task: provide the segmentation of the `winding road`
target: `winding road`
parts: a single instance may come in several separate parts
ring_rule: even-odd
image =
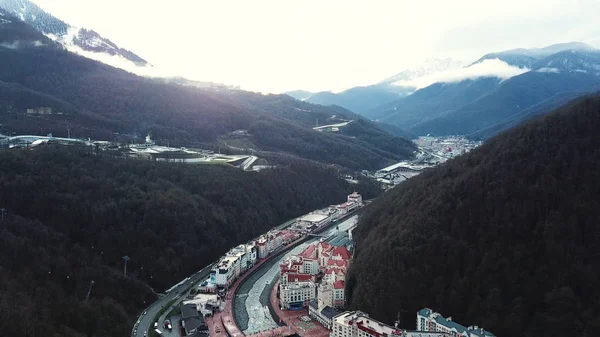
[[[183,295],[192,284],[199,282],[209,276],[212,265],[207,266],[188,278],[185,279],[176,286],[169,290],[165,296],[163,296],[153,303],[141,313],[136,322],[132,331],[131,336],[138,337],[143,337],[145,332],[147,332],[154,324],[155,317],[159,311],[171,301],[176,300],[171,307],[179,304],[185,297]],[[169,309],[164,313],[168,313]],[[163,323],[159,322],[159,326]]]
[[[131,337],[144,337],[144,332],[147,332],[153,326],[156,316],[161,309],[172,301],[175,300],[165,312],[161,314],[161,318],[172,309],[171,308],[177,305],[184,299],[188,290],[192,285],[200,282],[208,277],[214,264],[205,267],[191,276],[185,279],[167,291],[165,295],[159,295],[160,298],[144,310],[139,316],[135,323],[131,333]],[[346,219],[342,219],[343,225],[339,224],[339,230],[343,231],[355,225],[358,217],[355,214]],[[337,226],[325,231],[322,235],[327,238],[334,235],[338,231]],[[282,229],[293,223],[296,219],[292,219],[277,227],[277,228]],[[159,330],[162,330],[162,322],[159,322]],[[176,329],[176,322],[173,322],[173,329]],[[312,242],[317,240],[315,239],[309,241]]]

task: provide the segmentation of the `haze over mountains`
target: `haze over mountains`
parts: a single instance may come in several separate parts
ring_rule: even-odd
[[[531,49],[522,48],[487,54],[465,67],[463,62],[450,59],[428,59],[417,67],[403,71],[372,85],[351,88],[338,93],[326,92],[313,93],[301,90],[287,93],[292,97],[311,103],[323,105],[338,105],[372,120],[394,125],[402,130],[400,135],[442,135],[459,134],[477,138],[486,138],[543,112],[558,106],[582,94],[596,91],[600,86],[598,79],[598,50],[584,43],[572,42]],[[68,50],[137,73],[147,74],[156,73],[146,60],[102,37],[92,30],[74,27],[51,15],[28,0],[1,0],[0,6],[30,25]],[[213,87],[217,84],[174,78],[166,82],[199,87]],[[574,51],[571,55],[560,54],[567,51]],[[527,90],[520,90],[523,85]]]
[[[109,65],[112,57],[144,69],[149,62],[89,30],[75,28],[25,0],[0,0],[0,148],[0,335],[12,337],[119,337],[131,335],[157,337],[152,325],[160,316],[145,313],[159,294],[214,261],[235,246],[304,213],[346,200],[347,194],[357,190],[368,202],[351,237],[355,249],[345,282],[346,309],[363,311],[390,325],[399,317],[401,329],[414,329],[414,313],[425,306],[461,322],[477,324],[498,336],[598,336],[600,332],[600,227],[600,132],[600,50],[579,42],[489,53],[468,64],[449,59],[434,59],[368,86],[352,88],[339,93],[298,91],[265,95],[183,78],[146,78]],[[389,179],[368,173],[426,153],[407,138],[425,134],[440,135],[458,134],[487,139],[481,147],[434,166],[395,165],[411,178],[384,193],[380,184]],[[226,165],[186,164],[127,158],[128,143],[141,143],[148,134],[157,144],[259,156],[264,168],[253,173]],[[61,145],[55,140],[10,149],[5,134],[49,135],[112,141],[105,149],[91,145]],[[589,92],[595,94],[580,98],[552,113],[553,108]],[[435,138],[439,153],[449,148],[447,142]],[[152,322],[143,327],[135,323],[140,316]],[[183,300],[187,294],[176,289],[172,294]],[[123,256],[131,259],[123,275]],[[229,276],[241,272],[232,265]]]
[[[185,81],[167,83],[162,79],[143,78],[66,51],[57,43],[5,11],[0,30],[0,55],[3,61],[0,65],[0,112],[0,121],[5,132],[65,135],[69,127],[73,136],[105,140],[117,139],[128,142],[139,140],[150,132],[156,140],[178,146],[194,146],[225,149],[233,143],[236,151],[264,151],[290,155],[345,167],[377,169],[412,156],[416,147],[410,141],[384,130],[378,125],[340,107],[325,107],[295,100],[285,95],[264,95],[224,88],[200,88]],[[323,124],[354,120],[352,125],[334,134],[317,132],[312,129],[317,119]],[[62,113],[48,116],[43,119],[25,114],[26,109],[39,106],[48,106]],[[230,134],[238,129],[247,131],[245,136],[231,140]]]
[[[448,70],[460,68],[464,63],[448,58],[444,59],[428,59],[416,68],[406,70],[372,85],[351,88],[341,92],[335,93],[327,91],[314,93],[300,90],[285,93],[295,98],[317,104],[328,105],[338,105],[358,113],[365,113],[374,108],[385,103],[394,101],[398,99],[406,96],[414,92],[417,88],[411,81],[429,75]]]
[[[464,68],[456,67],[456,63],[448,60],[439,67],[432,67],[430,71],[409,70],[373,86],[352,88],[338,94],[317,94],[304,99],[322,104],[337,104],[359,113],[368,118],[395,125],[417,135],[447,135],[458,134],[481,138],[486,138],[539,114],[546,112],[580,95],[597,91],[600,87],[600,51],[584,43],[575,42],[552,45],[544,48],[517,49],[487,54]],[[419,89],[401,94],[407,88]],[[393,95],[405,96],[392,101]]]

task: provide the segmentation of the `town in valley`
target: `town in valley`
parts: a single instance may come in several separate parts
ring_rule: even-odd
[[[143,336],[242,337],[295,336],[324,337],[496,337],[493,333],[475,325],[465,326],[427,307],[416,313],[416,330],[404,330],[397,321],[393,326],[379,321],[364,311],[347,311],[345,289],[346,273],[352,263],[354,250],[352,233],[357,224],[359,211],[371,201],[363,200],[360,194],[353,192],[343,203],[316,210],[296,219],[291,220],[246,243],[234,247],[216,262],[168,290],[167,295],[142,313],[132,332],[132,337]]]

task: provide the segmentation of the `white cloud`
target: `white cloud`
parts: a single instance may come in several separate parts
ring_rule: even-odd
[[[565,41],[597,42],[600,47],[597,14],[600,10],[600,0],[551,0],[541,1],[506,0],[502,1],[458,0],[454,1],[432,0],[387,0],[375,1],[353,0],[316,0],[294,1],[268,0],[232,0],[210,1],[186,0],[157,1],[137,0],[33,0],[68,23],[93,29],[122,47],[132,51],[159,68],[167,69],[194,79],[239,85],[248,89],[272,92],[299,89],[314,91],[329,90],[376,83],[414,65],[429,57],[450,57],[472,62],[486,53],[507,49],[538,47]]]
[[[421,88],[428,86],[434,83],[445,83],[458,82],[469,79],[475,79],[483,77],[496,77],[500,79],[505,80],[524,73],[530,71],[530,69],[512,66],[498,59],[486,59],[486,60],[468,67],[458,69],[454,69],[432,74],[406,81],[399,81],[394,83],[394,85]]]
[[[78,46],[73,44],[68,44],[67,47],[69,51],[90,59],[96,60],[111,66],[116,67],[137,75],[149,77],[170,77],[181,76],[175,73],[151,66],[146,66],[142,67],[136,65],[132,62],[120,56],[103,53],[92,52],[84,50]]]

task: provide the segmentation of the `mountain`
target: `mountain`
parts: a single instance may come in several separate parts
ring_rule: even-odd
[[[538,61],[551,55],[565,51],[575,50],[578,51],[593,51],[596,49],[587,44],[579,42],[572,42],[568,43],[561,43],[552,45],[542,48],[534,48],[528,49],[522,48],[487,54],[475,62],[473,63],[479,63],[487,59],[499,59],[504,61],[511,65],[521,67],[531,68]]]
[[[437,58],[428,58],[417,67],[405,70],[378,83],[379,84],[386,84],[400,86],[404,83],[408,83],[413,80],[429,75],[449,70],[462,68],[465,64],[463,62],[449,58],[445,58],[441,59]],[[411,87],[409,83],[407,87]]]
[[[117,158],[105,153],[92,154],[85,150],[57,148],[50,145],[29,150],[0,150],[0,205],[2,210],[0,245],[0,329],[4,336],[19,337],[61,336],[68,337],[93,336],[109,337],[130,335],[134,320],[160,293],[213,262],[231,248],[269,230],[285,221],[321,207],[346,200],[346,195],[357,189],[368,198],[376,197],[380,190],[375,184],[362,181],[358,184],[350,184],[340,178],[335,169],[299,162],[260,172],[248,172],[219,165],[185,165]],[[125,255],[131,257],[127,267],[127,277],[123,277],[123,259]],[[94,284],[87,301],[86,297],[92,279]]]
[[[463,70],[466,78],[458,82],[436,83],[419,90],[407,97],[373,109],[366,116],[387,123],[395,124],[417,135],[448,135],[457,134],[486,138],[537,115],[542,114],[578,96],[597,91],[600,87],[600,51],[584,44],[576,43],[554,45],[539,49],[519,49],[488,55]],[[486,60],[500,58],[499,64],[504,64],[502,72],[513,69],[516,75],[502,80],[500,71],[496,76],[492,71],[479,78],[473,69]]]
[[[0,26],[0,34],[10,46],[0,48],[0,79],[8,88],[3,91],[6,96],[0,96],[0,121],[4,133],[14,132],[66,136],[67,128],[77,137],[130,142],[149,133],[159,142],[180,146],[206,147],[216,150],[219,146],[231,144],[230,134],[237,130],[246,130],[250,133],[243,139],[236,138],[231,148],[237,151],[266,151],[295,156],[354,169],[377,169],[412,156],[416,148],[412,142],[384,131],[375,123],[368,121],[345,109],[337,107],[325,107],[295,100],[286,95],[264,95],[225,88],[199,88],[193,85],[169,84],[164,81],[143,78],[92,60],[70,53],[16,19],[11,19],[18,22]],[[364,134],[353,134],[318,132],[312,129],[319,118],[321,124],[360,120]],[[41,102],[50,105],[58,113],[42,118],[25,114],[27,108],[36,107]],[[49,44],[24,44],[20,38],[25,35],[32,41],[48,41]],[[35,101],[27,101],[35,95]]]
[[[316,104],[327,105],[338,105],[358,113],[361,113],[383,103],[396,100],[413,92],[415,88],[403,88],[385,84],[368,86],[356,87],[338,93],[326,92],[319,92],[307,98],[306,101]]]
[[[401,100],[397,101],[378,107],[378,109],[370,112],[369,116],[382,122],[394,124],[410,130],[417,124],[439,115],[453,110],[478,99],[488,94],[500,86],[501,79],[487,77],[478,79],[469,79],[454,83],[435,83],[425,88],[421,89]]]
[[[356,241],[354,261],[349,271],[347,287],[350,308],[363,310],[375,317],[391,323],[401,311],[404,328],[414,328],[414,313],[426,306],[467,325],[478,325],[499,336],[535,336],[543,334],[553,336],[596,336],[600,331],[600,276],[597,271],[600,266],[600,230],[596,222],[600,214],[600,199],[596,185],[600,178],[600,95],[578,100],[554,112],[499,135],[473,151],[408,180],[372,203],[364,212],[353,235]]]
[[[312,92],[307,91],[303,90],[297,90],[293,91],[285,92],[284,94],[288,95],[298,100],[304,101],[305,100],[315,94]]]
[[[429,59],[425,61],[417,67],[409,69],[388,78],[375,84],[367,86],[360,86],[351,88],[338,93],[327,91],[315,93],[311,93],[304,91],[288,92],[287,94],[295,98],[322,105],[338,105],[355,112],[370,118],[369,110],[386,103],[394,101],[407,96],[414,92],[417,88],[410,81],[423,76],[450,69],[454,69],[462,66],[462,63],[448,58],[446,59]]]
[[[67,49],[74,52],[90,52],[85,55],[100,55],[104,54],[108,55],[117,56],[129,61],[138,66],[148,66],[148,62],[131,51],[121,48],[111,41],[101,36],[95,31],[72,26],[48,13],[32,2],[28,0],[0,0],[0,8],[4,9],[24,22],[30,25],[40,32],[61,44]]]
[[[595,92],[600,90],[600,51],[589,52],[577,51],[564,51],[547,57],[533,64],[533,70],[505,81],[491,93],[455,110],[440,114],[437,118],[428,120],[412,126],[410,130],[418,134],[461,134],[465,135],[476,134],[481,135],[481,131],[497,124],[522,116],[532,117],[527,111],[549,100],[554,101],[550,108],[564,103],[576,96]]]
[[[0,7],[0,44],[5,48],[10,48],[14,49],[28,45],[36,47],[43,45],[47,45],[58,46],[48,38],[40,34],[32,27],[22,22],[5,10]]]

